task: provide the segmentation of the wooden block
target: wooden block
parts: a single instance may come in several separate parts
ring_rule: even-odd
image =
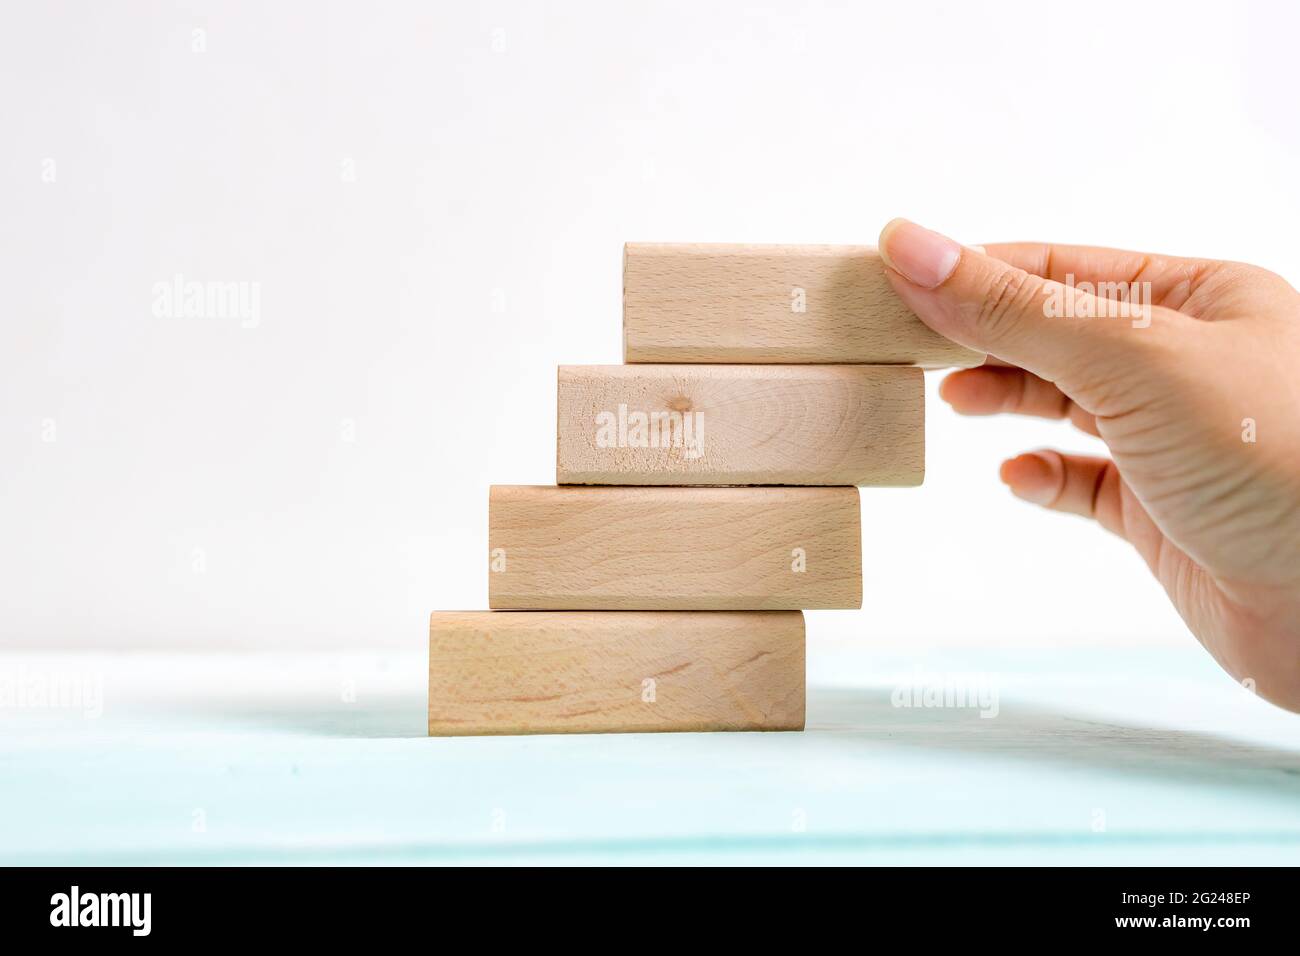
[[[919,485],[924,474],[924,384],[921,369],[899,366],[730,365],[628,365],[620,366],[560,366],[558,376],[557,484],[637,485]]]
[[[624,361],[631,363],[797,363],[912,364],[925,367],[974,366],[982,363],[985,355],[960,346],[930,330],[895,295],[886,278],[883,262],[874,248],[865,246],[660,244],[629,243],[624,252]]]
[[[653,610],[774,610],[860,607],[862,595],[860,513],[857,488],[731,488],[492,486],[489,505],[489,607],[496,609]]]
[[[430,619],[428,727],[430,735],[691,731],[802,730],[805,710],[805,647],[803,615],[797,612],[435,612]]]

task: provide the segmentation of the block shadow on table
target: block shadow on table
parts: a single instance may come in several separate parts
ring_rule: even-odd
[[[949,751],[967,757],[977,755],[1121,773],[1169,782],[1235,787],[1282,797],[1300,798],[1300,751],[1254,744],[1201,732],[1151,727],[1092,718],[1002,701],[996,717],[982,718],[977,709],[895,707],[888,688],[810,688],[808,731],[833,737],[848,747],[866,743],[916,749]]]
[[[977,709],[894,707],[889,687],[839,688],[809,688],[808,728],[803,737],[808,743],[831,741],[847,749],[862,744],[958,753],[966,758],[976,755],[1121,773],[1149,779],[1234,787],[1300,798],[1300,751],[1240,741],[1202,732],[1152,727],[1093,718],[1002,700],[997,717],[981,718]],[[178,716],[232,720],[256,730],[339,738],[416,738],[426,736],[426,699],[422,693],[392,691],[364,696],[355,703],[320,704],[319,699],[279,702],[200,699],[174,704]]]

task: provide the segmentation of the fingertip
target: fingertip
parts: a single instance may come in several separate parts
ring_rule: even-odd
[[[999,479],[1013,491],[1038,480],[1041,468],[1041,462],[1033,454],[1022,454],[1003,461],[999,469]]]
[[[1006,486],[1011,486],[1013,482],[1013,464],[1017,459],[1008,459],[1003,461],[999,468],[999,478]]]
[[[886,266],[921,289],[932,290],[943,284],[957,268],[963,248],[950,238],[904,219],[897,218],[890,221],[881,231],[878,242],[878,251]]]
[[[939,397],[959,413],[967,413],[972,393],[970,377],[968,373],[975,370],[959,370],[949,374],[941,381],[938,391]]]
[[[908,220],[902,217],[894,217],[883,226],[878,237],[878,248],[882,256],[887,260],[888,256],[886,248],[888,234],[895,228],[908,222]]]
[[[1035,504],[1048,505],[1056,498],[1060,482],[1056,468],[1046,454],[1028,452],[1002,462],[999,471],[1000,478],[1017,497]]]
[[[938,394],[940,398],[951,405],[953,402],[952,381],[958,376],[962,374],[961,370],[949,374],[942,379],[938,388]]]
[[[1009,374],[990,368],[978,367],[953,372],[942,381],[939,388],[939,396],[961,415],[991,415],[1005,410],[1011,385]]]

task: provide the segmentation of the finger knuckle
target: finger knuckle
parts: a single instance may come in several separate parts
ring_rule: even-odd
[[[1027,272],[1017,269],[1008,269],[1001,272],[990,281],[983,296],[976,319],[977,325],[988,334],[995,337],[1004,334],[1023,310],[1028,307],[1036,295],[1039,285]]]
[[[1280,275],[1260,266],[1232,261],[1201,263],[1194,271],[1189,284],[1191,289],[1213,298],[1231,293],[1250,292],[1272,293],[1287,292],[1294,293],[1293,287]]]

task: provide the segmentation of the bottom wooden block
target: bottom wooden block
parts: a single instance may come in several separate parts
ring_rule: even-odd
[[[802,730],[805,711],[805,643],[803,614],[797,611],[491,611],[483,612],[433,612],[430,622],[428,727],[430,735],[466,735],[617,732]]]

